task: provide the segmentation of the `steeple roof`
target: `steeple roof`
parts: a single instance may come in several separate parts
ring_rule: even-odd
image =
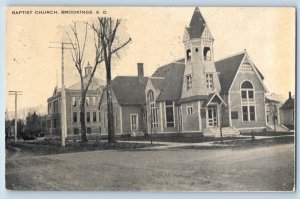
[[[193,15],[191,19],[189,27],[187,27],[187,31],[188,31],[190,38],[191,39],[195,38],[199,38],[201,37],[204,30],[206,26],[206,24],[205,20],[202,15],[198,7],[196,7],[194,11]]]

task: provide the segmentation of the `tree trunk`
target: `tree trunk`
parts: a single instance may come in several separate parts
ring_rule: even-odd
[[[111,79],[111,73],[110,66],[109,64],[106,70],[107,88],[107,106],[108,130],[108,143],[116,143],[115,135],[114,124],[113,106],[112,97]]]
[[[82,98],[80,106],[80,115],[81,131],[81,141],[83,142],[87,142],[88,140],[87,141],[86,131],[85,116],[85,107],[86,93],[82,92],[82,97],[80,98]]]
[[[223,136],[222,132],[223,122],[223,109],[221,104],[220,109],[220,135],[222,145],[223,143]]]

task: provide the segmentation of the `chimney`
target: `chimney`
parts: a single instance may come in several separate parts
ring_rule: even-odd
[[[143,83],[144,81],[144,74],[143,63],[137,63],[138,75],[139,83]]]
[[[292,98],[291,93],[289,90],[289,99],[291,99]]]
[[[88,63],[86,67],[85,68],[85,76],[90,76],[92,72],[92,66]]]

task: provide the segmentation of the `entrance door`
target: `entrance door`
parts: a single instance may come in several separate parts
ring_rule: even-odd
[[[209,127],[213,127],[217,126],[217,121],[218,123],[217,116],[217,107],[208,107],[208,125]]]

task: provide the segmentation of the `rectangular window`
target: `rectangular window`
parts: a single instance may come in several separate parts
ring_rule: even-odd
[[[86,118],[87,122],[90,122],[90,112],[86,112]]]
[[[187,75],[186,77],[187,87],[187,91],[190,91],[192,88],[192,75]]]
[[[250,117],[250,121],[255,121],[255,107],[253,106],[249,106]]]
[[[165,102],[165,106],[166,122],[166,126],[169,127],[174,127],[174,111],[173,102],[171,101],[167,101]]]
[[[78,133],[79,135],[79,128],[74,128],[73,130],[73,134],[77,135]]]
[[[248,90],[250,91],[248,91],[248,96],[249,100],[253,100],[254,94],[253,96],[253,91]]]
[[[77,112],[73,112],[73,122],[76,123],[77,123],[78,119],[77,121]]]
[[[242,97],[242,99],[247,99],[247,91],[241,91]]]
[[[88,127],[87,130],[87,134],[91,134],[92,130],[91,132],[91,127]]]
[[[214,89],[213,80],[213,74],[206,74],[206,81],[207,87],[209,90],[213,90]]]
[[[247,106],[243,106],[242,108],[243,114],[243,121],[248,121],[248,107]]]
[[[131,117],[131,130],[137,130],[138,128],[138,115],[136,114],[132,114]]]
[[[193,114],[193,107],[192,106],[188,106],[187,109],[187,114],[190,114],[188,115]]]
[[[150,101],[150,113],[149,120],[151,121],[149,121],[151,125],[151,128],[158,128],[158,113],[157,109],[156,104],[153,100],[151,103]]]
[[[99,122],[101,122],[101,112],[99,112]]]
[[[96,122],[97,120],[97,113],[95,112],[93,112],[93,122]]]
[[[76,97],[72,97],[72,103],[73,107],[76,107],[77,103],[76,101]]]
[[[86,97],[86,106],[89,106],[90,105],[90,101],[89,97]]]

